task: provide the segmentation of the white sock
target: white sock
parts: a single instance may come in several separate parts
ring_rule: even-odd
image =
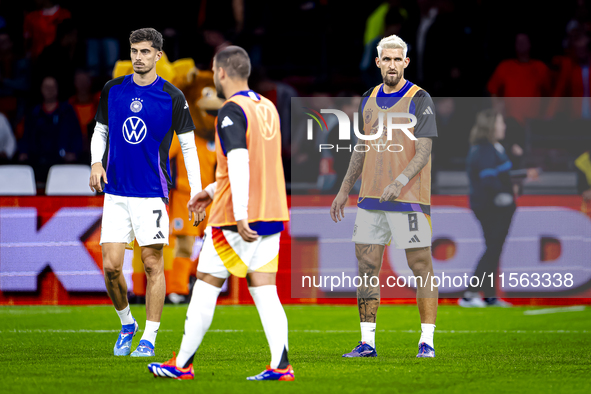
[[[248,287],[257,308],[271,352],[271,360],[270,367],[274,369],[279,367],[282,360],[283,352],[288,350],[288,322],[283,308],[277,294],[277,288],[274,284],[256,287]]]
[[[179,354],[176,360],[177,367],[184,368],[188,361],[191,360],[190,365],[194,355],[201,343],[205,334],[210,327],[213,317],[217,300],[221,289],[205,282],[201,280],[197,280],[193,289],[191,301],[188,308],[186,317],[184,334]]]
[[[146,326],[143,334],[141,340],[146,340],[152,344],[153,345],[155,345],[155,342],[158,331],[159,330],[160,322],[158,322],[146,320]]]
[[[122,325],[126,325],[134,323],[134,319],[131,313],[129,305],[127,307],[120,311],[115,310],[120,318],[121,322]]]
[[[375,349],[375,339],[376,323],[362,322],[360,324],[362,337],[361,341],[366,343]]]
[[[419,343],[425,342],[425,343],[433,348],[434,348],[433,341],[434,331],[436,326],[433,324],[425,324],[421,323],[421,335]]]

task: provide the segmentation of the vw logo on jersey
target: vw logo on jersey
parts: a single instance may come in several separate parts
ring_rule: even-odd
[[[137,144],[143,141],[143,140],[147,134],[147,128],[145,123],[142,119],[138,117],[133,116],[128,118],[124,121],[123,128],[123,134],[124,138],[128,143],[133,144]]]

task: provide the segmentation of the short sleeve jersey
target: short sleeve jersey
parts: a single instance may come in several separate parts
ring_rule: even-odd
[[[109,133],[107,149],[103,161],[106,168],[108,182],[105,186],[105,193],[130,197],[156,197],[167,198],[172,185],[170,176],[169,151],[174,131],[178,134],[189,132],[195,129],[184,94],[169,82],[159,77],[151,84],[143,87],[133,82],[133,74],[111,80],[103,88],[95,120],[108,126]]]

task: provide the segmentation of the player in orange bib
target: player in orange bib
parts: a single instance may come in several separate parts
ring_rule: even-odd
[[[171,220],[170,227],[171,235],[175,237],[174,259],[172,265],[172,269],[169,273],[170,278],[167,284],[167,291],[169,299],[174,303],[184,302],[189,293],[189,281],[191,273],[195,274],[196,263],[191,258],[195,237],[203,237],[207,222],[206,219],[195,227],[188,217],[187,203],[190,199],[190,189],[188,184],[187,171],[183,161],[179,141],[174,138],[169,152],[174,179],[173,188],[170,195],[170,216]],[[215,168],[216,162],[215,145],[195,134],[195,142],[199,159],[202,184],[206,186],[215,180]],[[209,215],[209,209],[205,212]]]
[[[203,238],[209,215],[209,207],[206,211],[207,215],[205,220],[195,227],[189,219],[187,204],[190,199],[190,191],[187,175],[178,140],[174,137],[169,153],[173,175],[173,188],[170,195],[170,230],[175,239],[174,258],[171,269],[168,273],[167,288],[168,299],[173,303],[186,302],[189,294],[189,284],[191,275],[196,276],[197,261],[191,260],[194,245],[196,237]],[[179,87],[185,95],[195,127],[195,142],[200,163],[202,185],[207,186],[215,181],[216,154],[215,149],[215,117],[207,111],[218,111],[223,102],[217,97],[213,79],[213,73],[208,70],[199,70],[193,67]]]
[[[379,277],[385,246],[393,241],[396,248],[405,249],[408,264],[417,280],[417,300],[421,321],[421,334],[418,357],[434,357],[433,337],[438,303],[438,289],[430,286],[433,273],[431,257],[431,228],[430,211],[431,157],[432,138],[437,136],[433,103],[428,93],[404,78],[404,70],[411,60],[406,56],[407,44],[395,34],[381,40],[377,47],[378,55],[375,62],[381,71],[383,83],[365,92],[359,111],[359,131],[369,137],[381,132],[381,136],[365,141],[352,155],[347,174],[331,207],[331,217],[336,223],[342,219],[349,193],[361,174],[362,179],[357,215],[353,235],[360,276]],[[377,357],[375,341],[376,316],[380,301],[380,286],[363,285],[357,289],[358,306],[360,315],[362,337],[358,346],[342,357]],[[391,130],[391,136],[387,133],[388,115],[396,112],[395,124],[411,123],[409,127]]]
[[[218,94],[228,98],[218,113],[215,138],[217,159],[216,182],[190,200],[189,212],[202,213],[213,200],[193,293],[187,312],[184,334],[179,355],[164,363],[151,363],[148,368],[155,376],[191,380],[194,376],[192,363],[195,354],[212,321],[216,303],[222,285],[231,274],[246,278],[266,335],[271,352],[270,367],[247,380],[294,380],[294,373],[288,359],[287,319],[277,294],[276,281],[280,235],[285,221],[289,220],[283,167],[281,159],[281,138],[279,116],[275,107],[270,100],[249,89],[247,81],[250,73],[250,60],[246,51],[238,46],[229,46],[216,54],[213,64],[214,80]]]

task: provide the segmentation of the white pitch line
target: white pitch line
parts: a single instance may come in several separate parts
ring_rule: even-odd
[[[523,315],[536,315],[556,313],[569,312],[574,312],[581,311],[585,310],[585,306],[581,305],[579,306],[562,307],[554,308],[539,309],[533,310],[528,310],[524,311]]]
[[[584,334],[591,333],[591,330],[437,330],[437,334],[487,334],[491,333],[514,334]],[[121,330],[87,330],[83,329],[77,330],[49,329],[13,329],[11,330],[1,330],[0,334],[13,333],[20,333],[24,334],[31,333],[116,333]],[[326,334],[358,333],[358,330],[289,330],[289,333]],[[207,331],[210,333],[248,333],[253,332],[262,333],[263,330],[218,329],[217,329]],[[420,330],[376,330],[377,332],[386,333],[420,333]],[[159,332],[182,332],[182,329],[175,330],[169,329],[160,329]],[[139,330],[141,333],[143,330]]]

